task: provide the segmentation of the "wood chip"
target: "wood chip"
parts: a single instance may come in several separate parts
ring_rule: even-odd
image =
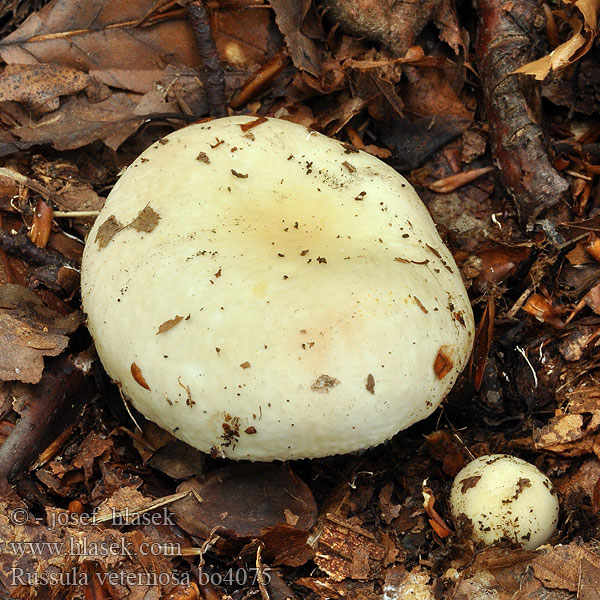
[[[130,368],[132,376],[137,383],[145,389],[150,391],[150,388],[143,375],[141,369],[137,366],[135,362],[132,363]]]

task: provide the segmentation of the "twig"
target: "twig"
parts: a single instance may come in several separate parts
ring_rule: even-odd
[[[212,35],[208,16],[204,4],[201,0],[195,0],[187,5],[188,13],[200,55],[203,60],[206,73],[203,82],[205,86],[210,115],[217,117],[226,116],[225,83],[224,73]]]
[[[509,3],[502,0],[477,0],[478,28],[476,55],[490,129],[491,146],[505,187],[514,198],[522,222],[531,226],[542,212],[566,199],[569,185],[555,170],[549,158],[549,150],[543,125],[539,88],[533,77],[513,74],[516,69],[537,58],[537,50],[544,30],[545,20],[536,0],[523,0]]]
[[[101,212],[97,210],[90,210],[88,211],[54,211],[53,216],[59,218],[76,218],[93,217],[97,217]]]
[[[170,504],[191,495],[198,496],[194,489],[189,489],[156,499],[134,507],[128,507],[119,511],[112,510],[106,514],[98,516],[94,515],[93,524],[98,524],[115,520],[123,522],[127,525],[130,520],[135,520],[136,517],[145,513]]]
[[[5,490],[10,479],[29,467],[41,451],[48,446],[65,427],[69,423],[77,419],[86,404],[94,397],[93,380],[74,366],[73,358],[62,356],[48,363],[31,399],[28,403],[27,410],[23,410],[19,419],[0,449],[0,489]]]
[[[13,234],[5,230],[0,229],[0,246],[8,255],[24,259],[31,264],[47,266],[51,266],[59,268],[66,267],[76,268],[76,265],[67,259],[61,254],[37,246],[29,239],[24,228],[17,233]]]
[[[237,108],[247,103],[261,93],[281,72],[287,64],[289,60],[289,54],[285,45],[266,63],[250,76],[250,78],[243,84],[230,103],[231,108]]]
[[[7,177],[31,189],[41,195],[46,201],[55,196],[55,194],[39,183],[20,173],[8,168],[0,167],[0,175]]]
[[[266,581],[264,575],[264,569],[261,558],[261,554],[262,546],[258,545],[256,553],[256,573],[258,586],[261,594],[262,600],[270,600],[270,599],[266,585]]]
[[[450,193],[463,186],[471,182],[493,170],[493,167],[482,167],[484,168],[474,169],[457,173],[453,175],[437,180],[428,186],[431,191],[442,194]]]
[[[513,319],[525,303],[526,301],[533,292],[532,286],[528,286],[525,290],[513,305],[507,313],[506,318],[509,319]]]
[[[553,144],[555,152],[559,154],[563,153],[567,154],[581,152],[590,154],[594,156],[600,156],[600,143],[591,143],[583,144],[576,142],[571,143],[569,142],[561,141]]]

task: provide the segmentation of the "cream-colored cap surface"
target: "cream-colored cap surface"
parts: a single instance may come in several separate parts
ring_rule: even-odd
[[[430,414],[444,398],[467,361],[472,346],[473,320],[470,304],[454,260],[442,242],[423,203],[403,177],[381,161],[350,146],[284,120],[230,117],[183,128],[151,146],[129,167],[113,189],[88,238],[82,264],[82,297],[88,325],[103,365],[140,412],[195,448],[237,459],[264,460],[318,457],[365,448],[379,443]]]
[[[559,513],[558,497],[549,479],[535,466],[519,458],[507,455],[496,454],[482,456],[472,461],[461,470],[456,477],[451,490],[450,505],[453,519],[461,535],[486,544],[502,542],[516,544],[532,551],[549,539],[555,531]]]

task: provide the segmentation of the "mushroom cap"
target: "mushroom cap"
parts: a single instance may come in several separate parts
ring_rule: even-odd
[[[549,479],[533,465],[521,459],[508,455],[497,454],[482,456],[469,463],[456,476],[450,493],[450,506],[453,519],[459,532],[477,541],[489,544],[504,541],[515,543],[529,550],[533,550],[548,541],[554,532],[558,521],[559,505],[557,495]]]
[[[447,394],[470,355],[474,331],[471,307],[456,264],[440,238],[426,208],[403,176],[373,156],[286,120],[230,116],[180,129],[151,146],[127,169],[110,194],[88,238],[82,264],[82,298],[88,325],[104,367],[140,412],[197,449],[236,459],[266,460],[320,457],[374,446],[429,415]]]

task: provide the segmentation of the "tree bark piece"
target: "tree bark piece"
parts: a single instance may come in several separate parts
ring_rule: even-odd
[[[568,184],[554,169],[549,158],[549,146],[543,126],[539,89],[533,77],[512,74],[514,70],[537,58],[541,37],[544,33],[545,17],[535,0],[477,0],[478,30],[476,57],[483,90],[485,107],[490,125],[490,136],[492,151],[505,187],[514,198],[521,222],[530,227],[542,212],[566,199]]]

